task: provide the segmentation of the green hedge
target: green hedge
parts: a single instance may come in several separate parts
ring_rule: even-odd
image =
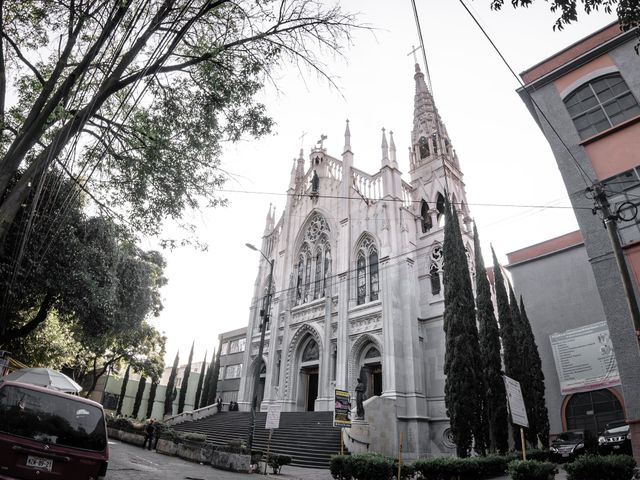
[[[624,455],[596,456],[594,455],[587,455],[578,458],[573,462],[564,466],[568,474],[568,480],[624,480],[631,479],[636,462],[632,457]]]
[[[351,456],[337,455],[333,456],[331,460],[330,471],[334,479],[341,480],[391,480],[394,476],[394,460],[385,456],[377,454],[360,454]]]
[[[504,474],[507,468],[507,464],[514,459],[509,456],[490,455],[485,457],[472,457],[463,459],[452,457],[440,457],[418,460],[413,464],[421,479],[426,480],[448,480],[455,477],[461,480],[473,480],[493,477]]]
[[[529,460],[525,461],[521,460],[514,460],[508,464],[508,472],[512,480],[548,480],[549,476],[557,472],[555,464],[548,462],[542,462],[535,460]]]

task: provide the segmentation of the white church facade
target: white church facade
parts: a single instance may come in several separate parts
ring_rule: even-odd
[[[395,449],[399,432],[403,433],[406,455],[412,457],[454,452],[444,400],[444,353],[442,266],[444,195],[448,190],[457,209],[469,258],[474,259],[471,225],[459,161],[419,68],[416,64],[414,117],[407,182],[402,178],[392,132],[382,134],[380,170],[370,175],[355,167],[348,122],[342,155],[332,157],[321,144],[312,150],[306,163],[302,153],[292,169],[286,206],[279,220],[269,211],[261,251],[274,262],[273,279],[269,279],[270,263],[261,258],[251,307],[238,401],[243,409],[248,409],[252,397],[255,369],[261,369],[258,396],[263,411],[272,403],[281,403],[283,411],[333,410],[335,388],[349,390],[354,398],[358,376],[366,384],[365,425],[353,430],[354,442],[364,444],[377,431],[389,449]],[[258,358],[260,311],[270,280],[272,296],[269,321],[262,358]]]

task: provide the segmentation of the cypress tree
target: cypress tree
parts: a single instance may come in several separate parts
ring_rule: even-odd
[[[205,371],[209,371],[206,367],[206,363],[207,351],[205,354],[202,364],[202,368],[200,372],[196,390],[194,404],[194,410],[200,409],[200,402],[205,374]]]
[[[188,383],[190,375],[192,363],[194,346],[194,342],[193,341],[190,353],[188,358],[188,362],[184,372],[183,380],[180,388],[180,392],[178,406],[178,414],[182,413],[184,409],[185,402],[188,389]]]
[[[168,381],[165,394],[164,407],[164,416],[171,415],[173,414],[173,401],[175,398],[174,392],[175,388],[175,382],[177,373],[179,358],[179,352],[177,352],[175,358],[170,375]]]
[[[209,397],[209,393],[211,386],[211,379],[213,371],[213,368],[215,360],[215,350],[214,353],[214,357],[212,358],[207,370],[203,385],[200,402],[199,408],[211,405],[208,403]]]
[[[448,199],[445,206],[445,229],[443,250],[444,316],[445,343],[446,349],[444,371],[446,376],[445,385],[445,402],[457,451],[459,457],[469,457],[474,438],[478,439],[482,437],[481,419],[481,410],[483,391],[482,371],[477,367],[482,364],[476,321],[475,306],[467,259],[455,207],[450,206]]]
[[[549,425],[548,412],[545,400],[545,393],[544,374],[542,370],[541,361],[538,349],[528,316],[525,309],[522,296],[520,296],[520,317],[523,330],[523,344],[525,352],[525,356],[524,360],[529,367],[527,371],[529,375],[529,379],[527,382],[530,388],[530,403],[531,401],[530,416],[535,419],[536,435],[531,440],[535,446],[539,438],[544,447],[548,449],[549,439]]]
[[[142,399],[146,384],[146,377],[141,375],[138,385],[138,389],[137,389],[133,407],[132,416],[133,417],[138,419],[138,415]]]
[[[502,374],[501,350],[498,326],[494,311],[490,286],[487,276],[477,229],[474,223],[474,239],[476,282],[476,295],[477,317],[479,329],[479,340],[482,359],[485,394],[483,399],[482,420],[484,435],[490,451],[504,453],[508,450],[508,414],[506,402],[506,392]]]
[[[507,281],[509,289],[509,304],[513,327],[512,335],[514,339],[517,349],[517,357],[511,368],[512,375],[508,375],[519,382],[525,405],[529,426],[525,431],[526,436],[529,441],[535,437],[536,428],[535,419],[530,414],[530,410],[532,405],[528,372],[530,367],[527,363],[525,353],[522,321],[520,317],[520,311],[511,282]],[[514,430],[513,432],[515,440],[520,438],[520,427],[514,425]],[[516,448],[519,444],[519,440],[516,440]]]
[[[215,356],[215,360],[209,386],[207,398],[208,400],[208,405],[211,405],[215,403],[217,392],[217,386],[220,369],[220,358],[221,348],[219,347]]]
[[[123,403],[125,396],[129,377],[130,369],[130,365],[128,365],[122,382],[120,397],[119,397],[117,406],[116,415],[120,415],[122,410]]]
[[[157,387],[159,383],[159,378],[152,378],[149,395],[147,405],[147,409],[146,416],[147,419],[151,418],[155,401],[156,394],[157,390]]]

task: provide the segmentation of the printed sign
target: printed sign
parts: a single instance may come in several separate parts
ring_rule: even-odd
[[[282,406],[281,404],[270,404],[267,411],[267,416],[266,420],[265,429],[269,430],[272,429],[278,429],[279,427],[280,418]]]
[[[563,395],[620,385],[620,377],[606,322],[600,322],[550,335],[550,340],[561,389]]]
[[[528,428],[528,419],[524,401],[519,382],[505,375],[503,376],[507,395],[508,404],[511,415],[512,423]]]
[[[349,392],[344,390],[335,389],[335,397],[334,420],[334,427],[351,427],[351,400]]]

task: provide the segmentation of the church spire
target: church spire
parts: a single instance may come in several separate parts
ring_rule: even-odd
[[[295,176],[296,189],[300,189],[303,181],[305,173],[305,168],[304,163],[305,163],[303,150],[301,147],[297,161]]]
[[[271,215],[272,205],[270,202],[268,212],[266,217],[265,224],[264,236],[266,236],[271,232],[272,226],[272,220]]]
[[[389,164],[389,155],[388,146],[385,128],[382,128],[382,141],[381,145],[382,155],[382,166],[388,166]]]
[[[345,138],[345,142],[343,152],[351,151],[351,135],[349,125],[349,121],[347,118],[346,122],[346,126],[344,136]]]
[[[398,168],[397,160],[396,155],[396,148],[393,136],[393,131],[390,131],[389,138],[390,160],[390,164],[392,168]]]

